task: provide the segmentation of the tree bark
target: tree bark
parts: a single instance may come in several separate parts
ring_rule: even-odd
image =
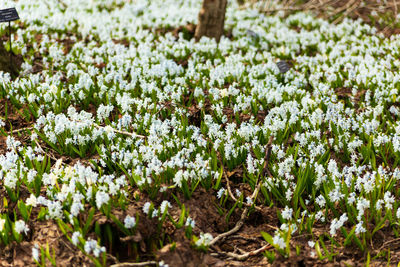
[[[211,38],[215,38],[218,43],[224,31],[225,11],[226,13],[227,0],[203,0],[202,8],[199,13],[198,20],[198,24],[195,33],[195,38],[197,42],[202,36],[206,36]]]
[[[22,61],[23,60],[18,59],[13,53],[12,56],[12,61],[10,61],[10,54],[5,48],[1,42],[0,43],[0,71],[8,72],[13,78],[17,77],[19,73]],[[5,45],[9,45],[7,42]]]

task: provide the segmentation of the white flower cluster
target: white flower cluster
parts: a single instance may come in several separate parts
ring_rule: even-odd
[[[201,233],[199,238],[196,242],[195,245],[198,247],[202,246],[207,247],[209,244],[213,239],[212,235],[208,233]]]
[[[400,178],[400,129],[398,101],[400,82],[399,38],[395,36],[387,40],[376,34],[376,29],[357,21],[346,20],[335,26],[300,12],[285,18],[264,15],[254,10],[239,10],[234,0],[228,5],[225,27],[232,29],[232,40],[223,36],[219,44],[206,37],[197,42],[185,39],[184,34],[160,33],[157,29],[195,23],[201,2],[197,0],[133,1],[112,0],[90,1],[65,0],[63,9],[58,1],[20,0],[15,2],[3,1],[4,6],[12,4],[20,11],[21,22],[24,26],[13,35],[13,40],[24,56],[23,72],[19,78],[12,81],[10,75],[0,72],[0,85],[7,89],[7,96],[31,112],[35,121],[32,147],[10,136],[6,139],[7,151],[0,158],[0,183],[15,193],[22,184],[32,189],[39,179],[43,190],[23,201],[30,207],[46,207],[47,218],[63,218],[65,210],[77,218],[87,205],[104,210],[116,198],[128,195],[127,184],[141,189],[160,188],[159,194],[171,187],[183,189],[188,185],[218,179],[221,167],[231,170],[244,167],[244,177],[257,177],[263,168],[267,139],[274,137],[267,178],[262,176],[262,191],[272,195],[271,203],[280,202],[282,218],[288,221],[283,230],[294,229],[299,219],[296,208],[300,208],[303,218],[329,223],[332,236],[343,226],[354,227],[359,235],[367,231],[367,218],[397,212],[391,220],[399,220],[400,214],[395,186]],[[48,160],[40,146],[43,142],[59,154],[92,159],[93,167],[87,167],[79,163],[69,166],[58,165],[44,171],[37,167]],[[149,202],[144,204],[142,211],[152,217],[161,217],[172,205],[165,200],[157,209]],[[284,74],[280,74],[275,62],[283,59],[293,59],[293,67]],[[41,53],[44,70],[34,74],[35,52]],[[93,240],[86,243],[85,250],[98,254],[102,251]],[[123,222],[128,229],[136,226],[136,218],[127,216]],[[274,235],[274,243],[282,248],[286,247],[282,236]],[[204,245],[211,237],[203,233],[199,242]],[[26,232],[21,222],[17,221],[15,231]],[[227,193],[222,187],[217,193],[219,200]],[[336,219],[326,210],[338,208]],[[343,214],[343,206],[355,214]],[[72,241],[78,243],[78,234],[73,233]],[[290,206],[305,199],[305,205]],[[243,192],[235,191],[237,198],[244,196]],[[0,218],[0,232],[4,227],[4,220]],[[0,118],[0,131],[6,122]],[[186,224],[194,226],[194,221],[188,219]],[[247,204],[253,204],[253,199],[247,198]]]

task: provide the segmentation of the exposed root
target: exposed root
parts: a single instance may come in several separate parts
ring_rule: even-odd
[[[228,231],[218,235],[208,244],[211,246],[212,246],[220,240],[223,239],[228,236],[235,233],[240,230],[240,229],[244,223],[245,219],[246,219],[249,208],[250,207],[245,207],[245,208],[242,213],[240,219],[236,224],[235,227]],[[257,191],[258,190],[254,191],[257,192]]]
[[[272,245],[265,245],[260,248],[256,250],[248,252],[242,254],[238,254],[231,252],[223,252],[211,253],[211,256],[216,256],[218,257],[222,256],[232,258],[232,259],[242,261],[248,259],[249,257],[257,255],[273,247]]]
[[[110,267],[129,267],[146,266],[156,266],[158,265],[157,262],[153,261],[148,261],[146,262],[133,263],[127,262],[123,263],[119,263],[111,265]]]
[[[27,127],[14,130],[7,132],[5,132],[9,135],[16,134],[14,133],[19,133],[25,131],[29,131],[34,129],[34,127],[30,126],[31,127]]]

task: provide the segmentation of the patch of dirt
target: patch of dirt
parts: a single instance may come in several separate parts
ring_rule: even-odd
[[[353,97],[353,101],[357,104],[361,99],[366,92],[366,90],[358,90],[356,94],[357,95],[353,95],[352,90],[352,88],[348,87],[340,87],[334,89],[336,94],[340,100],[343,100]]]
[[[28,232],[29,238],[19,244],[14,242],[5,248],[0,246],[0,266],[11,266],[15,267],[36,266],[36,265],[32,258],[32,248],[36,245],[46,248],[46,244],[48,244],[52,255],[54,251],[58,266],[92,266],[91,261],[77,248],[71,244],[69,242],[62,233],[54,221],[50,220],[51,221],[35,221],[29,224],[30,231]],[[47,261],[48,267],[51,262]]]
[[[240,113],[239,118],[240,122],[247,122],[253,117],[255,118],[256,122],[258,122],[263,123],[267,114],[268,113],[264,110],[258,110],[256,115],[255,117],[253,113],[250,112],[250,113],[243,114],[245,113]],[[232,107],[226,107],[223,109],[223,113],[227,116],[228,119],[228,123],[236,121],[235,120],[235,114]]]
[[[129,40],[125,39],[112,39],[112,41],[116,44],[120,44],[126,47],[129,47],[130,43]]]
[[[171,27],[158,28],[154,29],[148,28],[150,30],[155,32],[157,36],[160,35],[164,35],[170,31],[177,40],[179,37],[180,32],[181,33],[183,34],[183,38],[187,40],[191,40],[194,37],[197,25],[192,23],[187,23],[189,24],[179,26],[175,28]],[[230,39],[231,41],[233,38],[232,29],[229,29],[224,31],[224,36]]]
[[[67,55],[71,50],[73,46],[76,42],[77,41],[75,41],[70,38],[67,38],[63,39],[57,39],[57,42],[61,43],[63,45],[63,49],[64,55]]]
[[[25,118],[21,115],[26,109],[25,107],[18,108],[13,105],[10,100],[6,99],[0,99],[0,117],[4,119],[5,118],[6,118],[5,125],[4,127],[6,131],[10,131],[12,125],[12,129],[15,130],[21,129],[29,126],[31,122],[27,122]]]
[[[210,266],[221,267],[226,266],[224,261],[214,257],[202,252],[194,250],[190,245],[189,241],[184,241],[182,242],[178,242],[174,244],[170,244],[165,246],[157,252],[157,261],[163,261],[171,266],[202,267]]]
[[[4,136],[0,135],[0,155],[2,155],[6,153],[7,151],[6,139],[8,139]]]
[[[178,39],[180,33],[182,32],[184,36],[184,38],[189,40],[193,38],[196,30],[197,25],[191,23],[186,24],[188,25],[180,26],[172,30],[172,35],[173,33],[174,37]]]

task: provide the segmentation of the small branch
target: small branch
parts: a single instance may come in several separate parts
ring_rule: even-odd
[[[45,154],[46,155],[50,158],[57,162],[60,159],[58,159],[53,155],[46,152],[44,150],[38,141],[35,139],[34,141],[35,143],[38,147],[41,153]],[[65,163],[62,162],[60,163],[65,165]]]
[[[141,135],[137,134],[133,132],[133,133],[128,132],[115,129],[111,127],[112,131],[116,133],[133,137],[137,137],[140,138],[145,139],[148,137]],[[106,128],[104,127],[94,123],[93,125],[97,128],[104,129]]]
[[[143,239],[140,233],[138,232],[134,235],[132,235],[124,237],[120,237],[120,241],[123,242],[131,242],[129,241],[139,242]]]
[[[356,0],[351,0],[353,1],[348,2],[348,4],[343,7],[342,7],[335,11],[335,14],[332,16],[334,16],[345,10],[345,12],[336,19],[335,20],[333,23],[333,24],[337,24],[345,17],[360,5],[360,1]]]
[[[157,266],[157,262],[153,261],[146,261],[148,262],[131,263],[127,262],[123,263],[119,263],[111,265],[110,267],[129,267],[146,266]]]
[[[112,255],[108,253],[105,255],[117,264],[119,263],[119,260],[115,257]]]
[[[132,132],[132,133],[115,129],[110,126],[111,130],[112,131],[116,133],[133,137],[137,137],[140,138],[145,139],[148,137],[146,136],[140,135],[136,133]],[[95,123],[92,124],[92,125],[97,128],[102,129],[106,131],[105,128],[108,126],[101,126]],[[71,121],[78,122],[82,122],[84,121],[78,120],[73,120]]]
[[[395,242],[400,241],[400,238],[397,238],[390,240],[383,243],[383,244],[378,250],[380,251],[390,244]]]
[[[252,242],[257,242],[260,240],[256,237],[249,237],[238,235],[233,235],[228,238],[230,239],[241,239],[245,241]]]
[[[268,13],[272,12],[287,11],[299,11],[304,10],[300,7],[289,7],[291,6],[287,7],[275,8],[273,9],[261,10],[261,12]]]
[[[12,134],[21,132],[29,130],[33,130],[35,128],[32,126],[28,127],[27,127],[14,130],[7,132],[6,133],[10,135]]]
[[[225,252],[211,253],[211,256],[224,256],[232,258],[236,260],[238,260],[242,261],[247,259],[251,256],[254,256],[259,254],[263,252],[268,249],[272,248],[274,246],[268,245],[266,245],[256,250],[241,254],[231,253],[233,252]]]

